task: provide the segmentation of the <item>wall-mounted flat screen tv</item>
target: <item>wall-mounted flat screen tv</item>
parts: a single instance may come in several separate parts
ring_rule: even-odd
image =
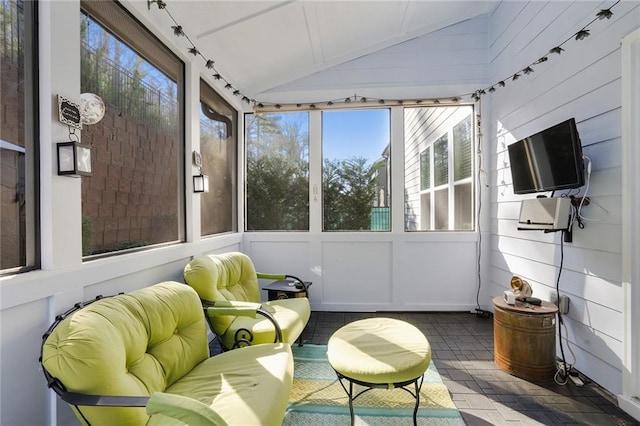
[[[582,148],[574,117],[563,122],[509,145],[508,149],[514,194],[522,194],[578,188],[584,185],[584,172]]]

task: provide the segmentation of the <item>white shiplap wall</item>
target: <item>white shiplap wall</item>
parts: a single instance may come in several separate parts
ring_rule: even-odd
[[[640,25],[640,2],[621,2],[612,9],[614,16],[609,20],[597,20],[589,26],[590,36],[581,41],[573,40],[572,35],[589,23],[600,9],[610,7],[614,2],[502,2],[489,18],[489,76],[491,83],[503,80],[547,54],[550,49],[568,40],[561,55],[548,54],[549,60],[534,67],[534,72],[516,81],[506,80],[507,86],[482,99],[485,118],[488,122],[488,143],[490,147],[491,227],[488,282],[484,289],[485,303],[508,287],[512,274],[520,275],[532,284],[535,296],[547,299],[555,287],[561,259],[563,263],[559,286],[561,292],[571,297],[570,313],[565,317],[567,343],[563,341],[567,362],[574,362],[568,344],[576,356],[576,368],[614,394],[620,393],[623,350],[623,294],[621,286],[621,208],[622,204],[621,181],[621,65],[620,39]],[[573,242],[561,244],[561,234],[516,230],[520,201],[531,196],[513,195],[506,147],[512,142],[575,116],[584,152],[593,161],[588,195],[593,203],[581,212],[587,217],[584,230],[574,227]]]

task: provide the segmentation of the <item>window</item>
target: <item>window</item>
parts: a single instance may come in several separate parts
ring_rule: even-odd
[[[184,200],[183,86],[184,65],[137,21],[115,2],[92,2],[81,2],[81,92],[98,94],[106,104],[106,114],[99,123],[86,126],[82,132],[82,143],[94,145],[94,175],[82,179],[83,251],[84,256],[114,252],[157,244],[184,240]]]
[[[292,112],[290,113],[245,114],[246,148],[246,222],[245,226],[247,231],[309,231],[309,118],[307,112]]]
[[[36,178],[38,145],[35,138],[37,125],[37,90],[35,72],[37,68],[35,43],[37,39],[35,27],[36,2],[13,0],[1,0],[0,5],[2,24],[0,31],[0,70],[1,94],[0,99],[2,115],[0,122],[0,154],[1,158],[0,177],[1,200],[0,205],[0,270],[5,273],[17,272],[38,267],[37,218],[37,195]]]
[[[390,109],[370,109],[368,110],[324,111],[322,115],[323,179],[323,231],[390,231]]]
[[[405,231],[442,230],[469,231],[474,229],[473,199],[474,191],[472,175],[473,165],[473,133],[472,116],[473,110],[470,105],[460,107],[426,107],[405,109],[405,188],[406,192],[405,213]]]
[[[237,231],[236,218],[237,205],[236,192],[236,178],[237,138],[235,130],[237,126],[237,112],[203,80],[200,80],[200,91],[201,106],[200,115],[200,151],[202,159],[202,172],[209,177],[209,192],[200,194],[201,206],[201,232],[202,236],[234,231]]]

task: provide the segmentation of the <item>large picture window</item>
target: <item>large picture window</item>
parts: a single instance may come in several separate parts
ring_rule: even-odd
[[[473,198],[474,200],[473,173],[473,127],[472,122],[473,110],[470,105],[460,107],[426,107],[405,109],[405,230],[410,231],[445,230],[470,231],[474,229]]]
[[[0,193],[0,270],[5,274],[38,267],[37,220],[37,195],[36,178],[38,145],[36,140],[37,116],[37,108],[36,104],[37,86],[34,70],[37,69],[35,44],[37,39],[35,27],[36,2],[9,0],[1,0],[0,5],[0,18],[2,22],[0,29],[0,71],[1,93],[0,100],[2,115],[0,119]]]
[[[137,21],[115,2],[87,2],[81,2],[81,92],[99,95],[106,104],[106,114],[99,123],[87,126],[82,130],[82,143],[94,145],[94,175],[82,179],[83,255],[94,255],[183,240],[184,236],[183,95],[183,63],[178,59]]]
[[[200,80],[200,151],[202,159],[202,172],[209,177],[209,191],[201,194],[201,232],[203,236],[229,232],[237,230],[236,219],[237,204],[236,191],[236,178],[237,136],[235,130],[237,126],[237,112],[203,80]]]
[[[245,114],[246,148],[246,222],[245,226],[247,231],[309,231],[309,118],[307,112],[292,112],[290,113]]]
[[[322,116],[323,182],[323,231],[390,231],[390,111],[386,109],[369,109],[365,110],[323,111]]]

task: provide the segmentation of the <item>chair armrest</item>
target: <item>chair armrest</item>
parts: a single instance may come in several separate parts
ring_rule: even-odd
[[[260,308],[261,310],[261,304],[259,303],[240,301],[233,301],[222,300],[213,302],[203,301],[203,306],[208,315],[222,315],[245,316],[255,318]]]
[[[260,279],[280,280],[282,280],[286,279],[286,274],[273,274],[257,272],[257,278]]]
[[[48,387],[52,390],[64,401],[71,405],[78,406],[94,406],[117,407],[144,407],[149,400],[149,396],[108,395],[85,394],[81,393],[67,391],[63,384],[56,378],[52,376],[45,367],[41,364],[42,370],[47,381]]]
[[[226,426],[227,424],[211,407],[197,400],[184,396],[159,392],[155,392],[151,396],[146,406],[146,411],[149,416],[156,414],[160,414],[177,419],[191,426]]]
[[[203,300],[203,307],[207,315],[222,315],[245,316],[255,318],[258,314],[263,316],[269,320],[273,325],[275,329],[275,338],[274,343],[279,343],[283,341],[281,328],[273,316],[267,310],[263,309],[261,304],[241,301],[225,301],[205,302]]]

